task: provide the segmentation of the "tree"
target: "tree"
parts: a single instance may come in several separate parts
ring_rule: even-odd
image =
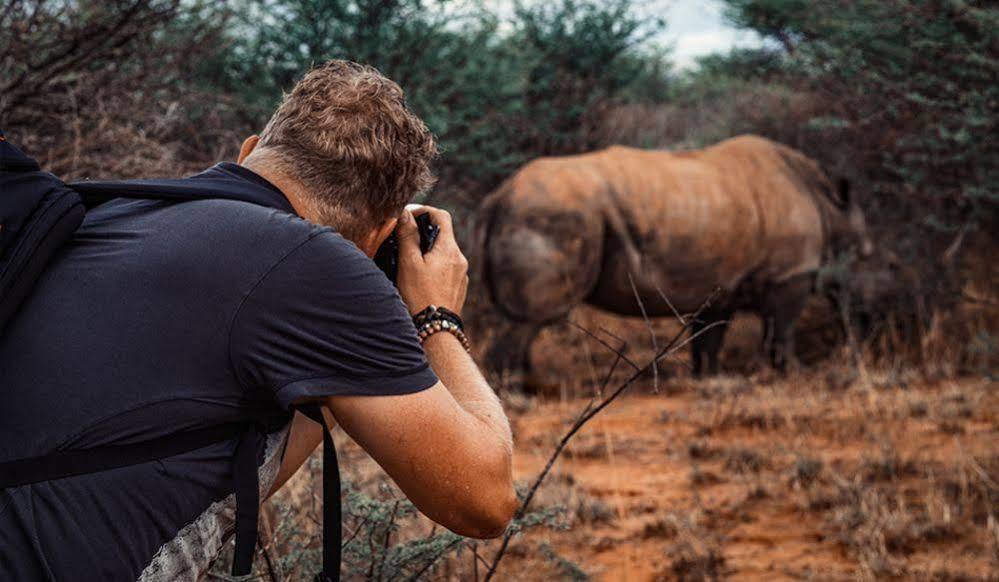
[[[185,147],[165,148],[161,144],[175,140],[188,120],[187,107],[197,107],[198,99],[185,82],[200,56],[213,50],[227,13],[213,4],[178,0],[46,1],[7,0],[0,8],[0,123],[11,137],[39,158],[45,167],[68,177],[80,176],[133,177],[147,172],[174,174],[184,171],[186,154],[197,147],[188,141]]]
[[[999,6],[990,1],[928,0],[838,0],[820,3],[798,0],[726,0],[730,20],[778,40],[788,50],[793,73],[833,107],[829,116],[814,121],[813,128],[853,134],[857,160],[876,186],[899,191],[909,198],[909,209],[923,216],[908,216],[936,229],[951,232],[975,226],[995,227],[999,210],[999,143],[993,137],[999,130]]]
[[[314,63],[339,57],[371,65],[403,86],[411,106],[439,138],[443,154],[438,167],[444,184],[481,196],[517,166],[536,155],[575,152],[593,147],[592,126],[602,107],[636,86],[659,72],[637,48],[642,39],[662,24],[644,22],[631,12],[632,0],[615,0],[609,4],[588,0],[562,0],[546,5],[518,6],[508,28],[497,15],[477,7],[446,0],[250,0],[239,7],[237,24],[229,30],[231,49],[205,64],[200,78],[228,93],[243,95],[259,128],[282,94]]]

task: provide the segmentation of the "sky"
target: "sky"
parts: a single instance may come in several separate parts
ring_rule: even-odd
[[[716,52],[725,52],[734,47],[756,47],[762,44],[761,38],[754,32],[735,28],[726,22],[722,14],[722,3],[715,0],[655,0],[645,10],[662,10],[667,20],[667,30],[655,41],[672,47],[671,55],[677,69],[685,69],[694,66],[696,57]]]
[[[722,15],[722,3],[718,0],[635,0],[640,13],[666,17],[668,28],[651,41],[672,48],[671,55],[677,69],[687,69],[693,67],[697,57],[716,52],[725,52],[734,47],[753,47],[762,45],[760,37],[754,32],[736,29],[727,23]],[[478,0],[500,14],[511,12],[515,0]]]

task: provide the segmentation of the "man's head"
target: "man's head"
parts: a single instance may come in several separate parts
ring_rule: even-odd
[[[435,141],[423,122],[407,108],[401,87],[370,67],[337,60],[315,67],[287,94],[259,137],[253,136],[244,142],[239,162],[270,180],[287,195],[300,215],[314,222],[331,226],[370,254],[391,231],[404,206],[434,182],[429,166],[437,151]]]

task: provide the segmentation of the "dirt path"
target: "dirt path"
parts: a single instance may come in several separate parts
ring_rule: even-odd
[[[706,579],[733,577],[743,580],[880,578],[884,577],[997,579],[997,535],[995,520],[999,499],[999,408],[994,384],[982,381],[913,386],[885,378],[878,387],[841,389],[810,377],[760,386],[741,379],[667,386],[667,393],[628,396],[615,403],[580,434],[557,466],[537,500],[537,507],[566,507],[561,524],[567,530],[536,529],[516,544],[503,573],[510,580],[572,575],[574,568],[603,580]],[[562,432],[585,402],[572,400],[535,404],[514,418],[517,447],[515,466],[518,478],[525,481],[539,472]]]
[[[653,395],[648,387],[621,397],[582,430],[562,456],[532,504],[531,526],[513,540],[496,580],[595,579],[612,581],[678,580],[999,580],[999,384],[981,379],[925,381],[899,375],[873,374],[870,386],[859,386],[854,377],[835,371],[780,380],[736,377],[705,382],[674,380]],[[586,400],[576,398],[544,401],[509,398],[507,402],[515,436],[516,480],[526,487],[535,477]],[[383,500],[380,508],[365,501],[344,527],[367,540],[387,538],[386,529],[365,530],[382,518],[393,519],[401,495],[367,455],[343,435],[337,435],[344,477],[358,489]],[[293,555],[298,547],[316,546],[318,462],[299,474],[272,510],[271,522],[296,524],[277,531],[277,556]],[[443,556],[425,580],[480,580],[499,543],[468,541],[464,551]],[[414,510],[397,531],[393,540],[416,540],[441,530]],[[377,546],[351,545],[347,579],[366,579]]]

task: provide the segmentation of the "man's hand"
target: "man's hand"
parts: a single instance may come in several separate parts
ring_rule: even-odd
[[[462,253],[456,241],[450,214],[443,210],[424,205],[415,211],[419,214],[428,213],[432,222],[441,229],[433,249],[425,255],[420,252],[419,234],[413,212],[404,210],[396,229],[399,245],[399,268],[397,281],[400,294],[411,313],[415,314],[430,305],[441,306],[460,314],[466,296],[468,281],[468,262]]]

